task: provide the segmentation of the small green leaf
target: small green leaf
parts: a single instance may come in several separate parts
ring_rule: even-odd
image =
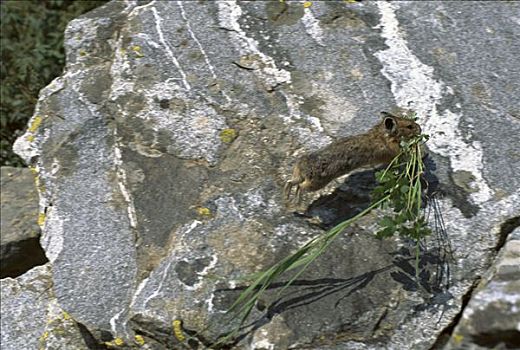
[[[380,226],[385,227],[394,227],[395,225],[393,218],[389,217],[390,216],[386,216],[379,222]]]

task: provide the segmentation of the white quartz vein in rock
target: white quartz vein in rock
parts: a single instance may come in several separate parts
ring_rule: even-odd
[[[213,302],[215,295],[214,293],[211,293],[208,299],[204,300],[207,305],[207,312],[209,316],[215,312],[214,308],[214,304]],[[226,311],[217,310],[217,312],[222,313]]]
[[[323,39],[323,32],[319,24],[319,22],[314,16],[310,7],[304,9],[304,14],[301,20],[302,20],[307,34],[313,38],[319,45],[324,46]]]
[[[271,87],[284,83],[290,83],[291,79],[290,72],[278,68],[273,58],[266,55],[258,49],[258,42],[254,39],[247,36],[240,26],[238,20],[242,14],[242,10],[236,1],[218,1],[218,14],[220,26],[231,31],[230,34],[234,37],[233,41],[239,44],[239,50],[241,55],[248,55],[253,54],[257,56],[263,64],[263,66],[254,70],[258,77]]]
[[[186,90],[192,90],[187,80],[187,77],[170,47],[166,42],[161,26],[162,19],[159,15],[155,7],[151,7],[155,19],[156,29],[159,36],[160,41],[168,55],[178,70],[181,75],[183,84]]]
[[[261,62],[253,71],[256,76],[269,87],[273,88],[281,84],[291,84],[291,75],[289,71],[277,67],[274,59],[260,51],[258,43],[255,39],[248,37],[244,30],[240,27],[239,20],[242,14],[242,10],[236,1],[218,1],[218,11],[219,25],[224,28],[230,31],[231,40],[236,46],[240,54],[244,56],[256,57]],[[304,144],[310,149],[316,149],[330,142],[330,138],[323,133],[323,129],[319,119],[305,115],[304,121],[314,128],[312,131],[307,127],[295,126],[290,129],[297,137],[300,143]],[[279,115],[285,122],[292,123],[296,120],[302,119],[302,114],[299,110],[299,104],[304,100],[294,94],[288,93],[280,89],[281,92],[285,98],[289,111],[289,116],[282,114]],[[312,35],[316,34],[319,41],[319,33],[315,27]],[[320,133],[316,135],[316,130]]]
[[[152,294],[147,297],[142,304],[142,308],[146,310],[146,306],[150,301],[158,296],[162,289],[163,285],[167,278],[171,267],[174,261],[177,262],[175,253],[168,256],[166,266],[164,266],[161,277],[159,283],[157,287]],[[187,234],[194,230],[198,225],[202,223],[202,222],[195,220],[189,226],[183,234]],[[143,289],[142,287],[136,294],[136,295],[140,294]]]
[[[433,79],[433,68],[422,63],[411,51],[399,28],[399,24],[395,14],[396,5],[388,2],[377,2],[381,15],[380,27],[382,28],[382,35],[388,48],[375,54],[383,66],[382,73],[391,83],[391,89],[398,106],[405,108],[411,108],[417,112],[425,132],[431,136],[428,146],[431,151],[449,158],[451,166],[454,171],[469,171],[475,179],[470,185],[474,191],[470,196],[473,202],[480,204],[492,199],[493,192],[486,182],[482,175],[483,165],[483,152],[480,143],[466,141],[458,127],[462,114],[447,110],[441,115],[437,110],[437,106],[444,93],[450,93],[449,89],[443,90],[443,83]]]
[[[126,172],[122,165],[123,163],[121,152],[120,144],[118,140],[117,127],[118,126],[114,126],[113,134],[114,138],[114,163],[115,165],[119,188],[127,204],[127,211],[131,227],[136,229],[137,225],[137,217],[133,199],[131,193],[127,190],[128,185]]]
[[[134,15],[134,12],[136,12],[149,7],[154,6],[155,6],[156,0],[152,0],[152,1],[146,4],[138,6],[135,6],[135,4],[130,4],[130,6],[134,6],[128,14],[129,17]],[[125,10],[129,7],[128,4],[126,9],[125,7]]]
[[[117,323],[119,319],[126,310],[127,309],[123,308],[111,318],[109,322],[111,326],[111,328],[112,334],[118,337],[122,334],[119,330],[118,332],[117,326],[122,326],[123,330],[122,331],[127,339],[129,339],[130,338],[128,332],[126,328],[126,322],[121,323]]]
[[[211,73],[213,78],[217,81],[217,76],[215,72],[215,70],[209,59],[209,58],[200,42],[197,38],[192,29],[189,21],[186,15],[182,1],[177,1],[178,6],[179,6],[182,18],[185,20],[186,24],[186,28],[187,28],[190,35],[195,42],[199,48]],[[221,91],[222,95],[226,98],[227,102],[231,102],[231,100],[229,96],[223,91]]]
[[[124,54],[122,40],[123,42],[123,36],[119,36],[121,37],[115,42],[115,47],[113,47],[114,53],[114,59],[110,68],[110,72],[112,79],[112,83],[109,96],[110,100],[115,101],[119,97],[133,90],[134,86],[134,81],[127,79],[123,78],[123,74],[130,69],[129,63]],[[124,109],[122,109],[122,110],[124,114]]]
[[[196,283],[192,286],[186,286],[187,291],[188,290],[194,290],[198,289],[202,286],[203,282],[203,277],[208,274],[209,271],[215,267],[218,261],[218,257],[216,254],[212,255],[211,260],[208,266],[204,267],[202,271],[198,272],[197,271],[197,276],[198,282]]]

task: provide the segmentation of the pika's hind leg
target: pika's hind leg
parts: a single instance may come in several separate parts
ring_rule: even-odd
[[[303,180],[300,175],[300,171],[299,168],[298,163],[294,165],[291,178],[285,183],[284,190],[284,196],[287,201],[290,198],[292,189],[294,186],[298,186]]]
[[[300,189],[299,184],[302,182],[297,180],[295,181],[294,179],[290,179],[285,183],[284,190],[284,196],[286,200],[289,200],[291,196],[291,194],[293,187],[296,187],[295,191],[295,195],[297,195],[300,193]]]
[[[295,197],[295,201],[296,203],[300,203],[301,201],[301,195],[302,191],[301,184],[297,184],[299,185],[296,185]]]
[[[290,196],[292,188],[294,185],[292,182],[292,180],[289,180],[285,183],[283,191],[284,197],[287,201],[290,197]]]
[[[313,184],[309,179],[299,179],[295,181],[296,180],[290,179],[292,180],[287,181],[285,186],[284,189],[285,196],[287,200],[288,200],[291,194],[292,188],[295,187],[295,193],[294,202],[299,203],[301,202],[302,192],[307,191],[312,188]]]

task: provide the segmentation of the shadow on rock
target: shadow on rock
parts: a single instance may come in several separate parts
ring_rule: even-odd
[[[446,305],[449,300],[453,298],[448,292],[450,276],[449,263],[451,249],[436,198],[439,182],[434,174],[435,164],[430,158],[425,158],[426,170],[423,181],[426,215],[431,216],[434,235],[419,246],[418,276],[416,276],[416,250],[415,242],[411,241],[403,247],[392,253],[392,262],[387,266],[349,278],[298,279],[292,282],[282,297],[277,296],[278,292],[284,289],[288,281],[282,281],[271,284],[266,290],[271,291],[258,301],[256,307],[263,314],[258,318],[242,326],[234,344],[272,320],[273,316],[301,307],[307,306],[320,300],[334,295],[333,306],[338,309],[354,293],[367,287],[378,274],[387,273],[391,279],[401,285],[404,290],[411,292],[419,291],[425,298],[425,302],[416,308],[428,308],[437,305]],[[342,185],[329,195],[321,197],[310,205],[303,216],[319,218],[321,228],[328,229],[360,213],[371,204],[371,193],[376,186],[375,172],[384,168],[374,169],[351,174]],[[237,288],[216,290],[216,299],[226,299],[231,303],[247,286]],[[231,294],[235,298],[228,298]],[[218,298],[218,293],[223,294]]]
[[[392,279],[402,285],[404,290],[411,291],[416,291],[421,290],[431,294],[440,293],[447,289],[447,284],[449,275],[446,275],[444,264],[448,263],[442,257],[438,255],[436,251],[427,251],[420,247],[418,266],[418,278],[416,278],[416,266],[415,268],[416,259],[413,252],[404,247],[390,254],[394,256],[393,261],[393,265],[399,269],[391,273]]]
[[[307,217],[314,217],[319,219],[321,228],[328,229],[360,213],[370,205],[370,193],[376,187],[375,170],[368,170],[366,171],[354,173],[349,176],[342,185],[329,195],[321,197],[310,205],[304,215]]]
[[[240,334],[234,340],[233,344],[237,344],[247,336],[271,321],[274,316],[296,308],[305,306],[313,303],[337,293],[342,293],[334,304],[334,308],[338,308],[342,302],[349,297],[355,292],[364,289],[378,275],[394,268],[393,264],[388,266],[353,277],[349,278],[323,278],[310,280],[304,279],[294,280],[288,289],[293,291],[280,298],[278,298],[267,306],[265,300],[260,299],[257,304],[256,308],[264,314],[261,317],[244,325],[240,329]],[[267,289],[276,295],[276,293],[283,289],[288,281],[281,281],[270,285]],[[225,292],[243,290],[248,286],[232,289],[222,289],[218,292]],[[268,294],[265,298],[269,298]]]
[[[362,274],[358,276],[345,279],[327,278],[312,280],[299,280],[294,282],[291,286],[305,286],[299,289],[298,296],[282,297],[267,308],[266,316],[270,319],[275,315],[301,306],[308,305],[318,300],[340,292],[346,292],[335,302],[334,306],[338,307],[342,301],[353,293],[364,288],[373,280],[375,276],[392,268],[392,265],[390,265],[379,269]],[[282,282],[272,286],[274,288],[282,287],[288,282]]]
[[[342,185],[329,195],[319,198],[310,205],[303,216],[311,218],[319,218],[320,226],[324,229],[330,229],[338,224],[355,216],[371,205],[371,193],[377,185],[375,174],[377,171],[385,169],[385,167],[378,167],[380,168],[353,173],[347,177]],[[423,196],[423,202],[428,203],[429,199],[435,195],[439,189],[439,181],[434,173],[436,165],[432,158],[427,156],[423,159],[425,166],[425,172],[422,181],[422,185],[425,190]]]

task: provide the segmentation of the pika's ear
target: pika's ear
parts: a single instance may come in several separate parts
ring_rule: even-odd
[[[383,121],[384,126],[387,132],[392,133],[393,133],[396,131],[397,127],[397,123],[394,116],[388,115],[390,116],[385,117]]]

